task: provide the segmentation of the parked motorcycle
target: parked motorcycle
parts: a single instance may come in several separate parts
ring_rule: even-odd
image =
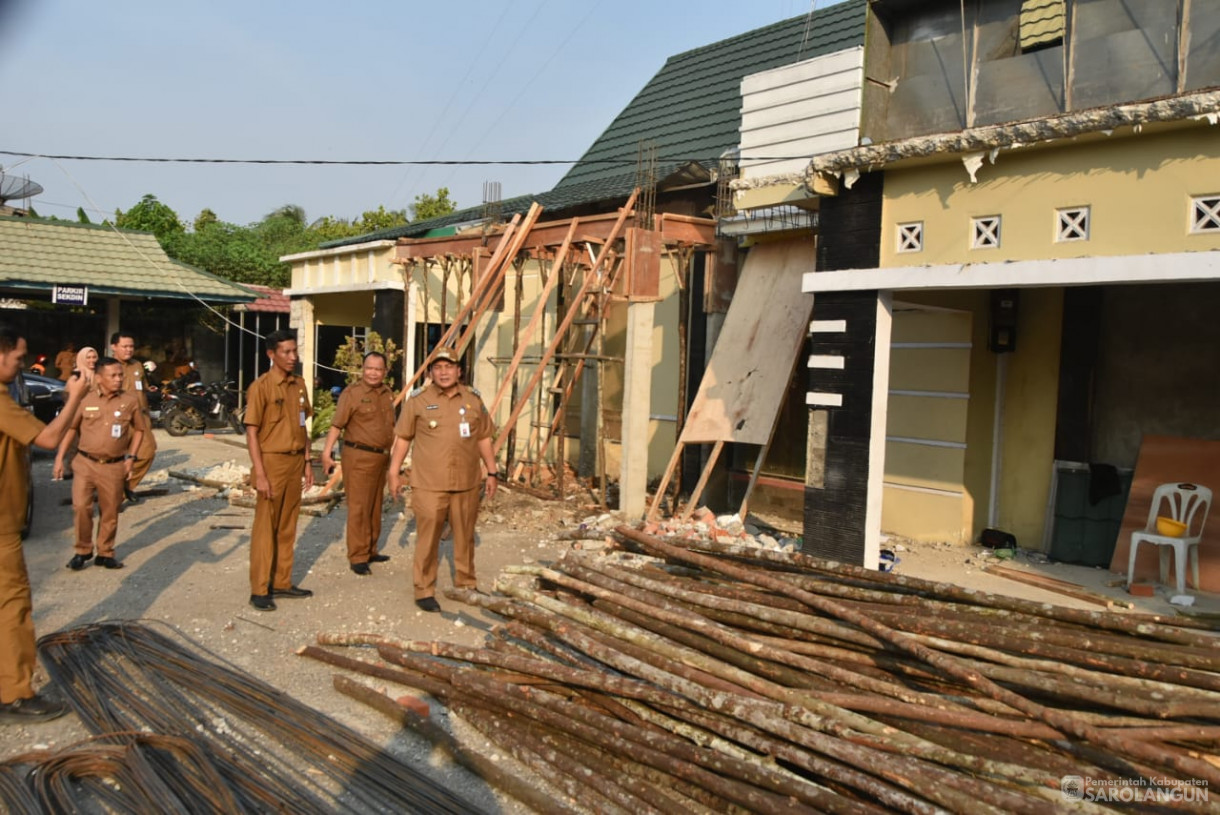
[[[182,436],[194,430],[205,430],[228,427],[241,434],[245,433],[242,412],[238,410],[238,393],[235,382],[213,382],[205,386],[197,382],[178,387],[164,389],[161,398],[161,423],[171,436]]]

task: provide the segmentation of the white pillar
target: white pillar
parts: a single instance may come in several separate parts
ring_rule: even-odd
[[[119,297],[109,297],[107,301],[107,321],[105,333],[100,342],[95,348],[100,356],[108,356],[112,353],[110,349],[110,337],[121,328],[120,319],[120,311],[121,305]]]
[[[626,352],[624,363],[624,388],[622,414],[620,480],[620,509],[628,519],[642,518],[647,508],[647,494],[649,437],[651,406],[651,382],[653,362],[652,336],[654,327],[655,302],[640,302],[627,305]]]
[[[867,494],[866,499],[864,565],[876,569],[880,561],[881,526],[885,463],[886,430],[888,413],[888,398],[892,327],[892,292],[888,290],[878,291],[876,307],[873,386]]]
[[[418,303],[418,283],[414,280],[413,275],[406,292],[406,313],[404,347],[404,384],[409,381],[416,371],[416,334]]]

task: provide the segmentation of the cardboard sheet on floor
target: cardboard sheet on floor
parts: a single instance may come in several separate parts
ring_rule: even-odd
[[[1132,532],[1146,527],[1153,491],[1162,483],[1190,482],[1209,487],[1215,493],[1220,493],[1220,442],[1188,438],[1149,435],[1143,437],[1125,512],[1110,566],[1111,571],[1126,572]],[[1200,590],[1220,593],[1220,516],[1213,505],[1199,545]],[[1156,582],[1159,578],[1158,547],[1145,543],[1139,546],[1134,578],[1138,581]],[[1171,556],[1167,583],[1175,586],[1174,565]],[[1191,588],[1189,568],[1187,574],[1188,592]]]

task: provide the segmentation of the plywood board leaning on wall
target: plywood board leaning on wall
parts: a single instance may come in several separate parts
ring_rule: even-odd
[[[813,249],[809,242],[791,241],[760,245],[750,250],[722,329],[682,433],[681,443],[735,442],[767,445],[793,370],[793,362],[802,347],[813,302],[813,295],[801,291],[802,274],[812,267]]]
[[[1126,572],[1132,532],[1142,529],[1146,526],[1153,492],[1159,484],[1187,482],[1209,487],[1215,492],[1220,492],[1220,441],[1149,435],[1143,437],[1125,512],[1110,566],[1111,571]],[[1200,586],[1193,589],[1220,593],[1220,518],[1216,517],[1213,506],[1199,544]],[[1135,568],[1134,580],[1153,582],[1159,580],[1158,546],[1145,543],[1140,545]],[[1171,556],[1167,581],[1170,586],[1174,585],[1174,564]]]

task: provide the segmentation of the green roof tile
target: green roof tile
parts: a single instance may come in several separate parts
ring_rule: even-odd
[[[867,0],[848,0],[814,13],[811,21],[802,15],[670,57],[654,77],[619,114],[550,192],[521,196],[501,202],[500,211],[508,216],[525,212],[534,200],[550,211],[626,197],[636,182],[635,168],[640,142],[649,139],[657,144],[658,177],[662,178],[688,160],[695,160],[711,170],[722,154],[738,145],[741,116],[740,83],[745,76],[863,44]],[[321,245],[325,248],[366,241],[420,236],[432,229],[479,220],[483,207],[472,207],[444,216]]]
[[[206,272],[170,259],[151,233],[120,230],[104,225],[89,225],[21,217],[0,217],[0,288],[45,290],[56,284],[87,285],[92,293],[107,296],[141,296],[180,299],[198,298],[209,302],[230,303],[254,301],[258,294]]]

